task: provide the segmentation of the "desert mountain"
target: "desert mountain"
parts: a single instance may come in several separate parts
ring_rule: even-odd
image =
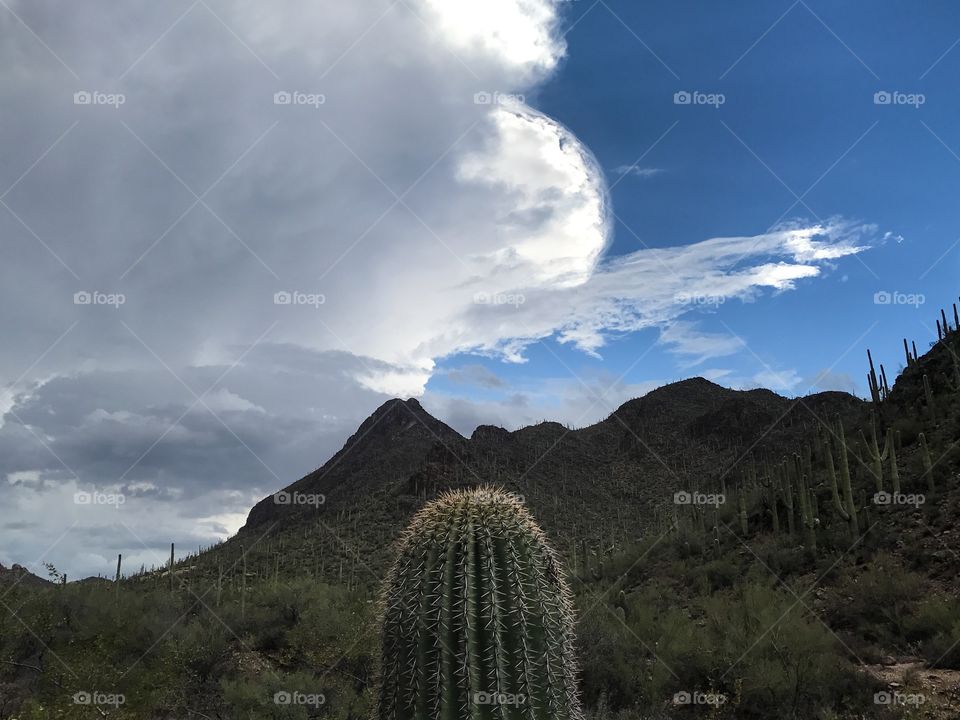
[[[732,391],[699,377],[663,386],[640,398],[625,403],[599,423],[575,430],[551,421],[511,431],[482,425],[467,439],[425,411],[417,400],[389,400],[365,420],[340,451],[320,468],[256,504],[238,537],[242,540],[281,535],[310,555],[319,553],[339,567],[342,560],[353,564],[358,556],[372,569],[382,567],[390,542],[422,501],[450,488],[493,482],[523,497],[562,550],[568,537],[601,545],[637,535],[652,524],[678,491],[721,487],[742,472],[744,459],[777,459],[794,450],[819,423],[840,415],[850,422],[858,422],[867,414],[866,402],[845,393],[829,392],[791,400],[767,390]],[[309,504],[308,497],[322,496],[322,503]]]

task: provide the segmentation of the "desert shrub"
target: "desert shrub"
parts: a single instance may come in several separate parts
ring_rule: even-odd
[[[910,617],[923,594],[923,577],[904,568],[896,558],[881,552],[860,575],[847,580],[840,585],[839,593],[847,599],[836,607],[835,616],[839,626],[852,629],[867,639],[879,643],[902,644]]]
[[[326,695],[320,688],[321,683],[311,675],[303,673],[281,675],[275,672],[259,672],[255,674],[245,674],[241,677],[225,679],[220,682],[226,716],[240,720],[306,720],[325,711],[327,703]]]
[[[922,656],[934,667],[960,669],[960,601],[956,598],[933,597],[924,601],[919,605],[914,616],[910,618],[907,624],[907,638],[920,644]]]
[[[951,627],[938,632],[930,639],[923,644],[922,649],[923,656],[933,667],[946,668],[960,670],[960,619],[956,619]]]
[[[684,609],[670,593],[658,588],[626,594],[622,616],[612,607],[588,607],[578,629],[584,681],[584,698],[589,707],[602,708],[605,717],[652,717],[648,715],[617,715],[629,709],[651,711],[659,708],[669,714],[676,693],[717,693],[726,696],[725,704],[712,708],[716,717],[745,718],[808,718],[831,709],[843,712],[867,708],[872,702],[873,684],[864,676],[855,674],[844,656],[844,649],[827,628],[790,593],[769,587],[768,583],[747,582],[697,598]]]
[[[904,447],[910,446],[917,442],[919,433],[923,431],[924,427],[921,414],[914,416],[906,416],[898,418],[893,424],[894,430],[901,432],[901,441]]]
[[[823,708],[838,708],[846,702],[865,706],[872,701],[870,686],[850,670],[838,642],[828,629],[791,594],[755,584],[748,584],[702,601],[712,668],[709,677],[727,696],[736,717],[814,717]]]
[[[813,566],[809,553],[803,548],[791,542],[779,540],[761,545],[756,551],[758,556],[767,570],[767,574],[772,573],[781,578],[785,578],[807,572]]]
[[[729,560],[724,558],[708,562],[703,565],[698,565],[693,568],[688,575],[691,587],[697,589],[700,594],[709,594],[724,588],[729,588],[736,582],[741,575],[741,568]]]
[[[356,680],[358,687],[371,678],[374,672],[375,657],[379,651],[375,620],[378,607],[373,601],[365,602],[341,588],[314,583],[296,625],[288,630],[286,641],[289,647],[290,658],[302,666],[325,669],[336,668],[336,673],[342,673]]]
[[[357,690],[344,676],[331,673],[316,674],[302,671],[286,673],[267,670],[224,679],[220,683],[223,700],[224,716],[241,720],[303,720],[320,717],[336,720],[353,720],[370,717],[373,701],[371,691]]]
[[[616,582],[622,587],[628,587],[637,584],[648,572],[648,566],[654,553],[658,562],[662,562],[668,555],[668,548],[666,544],[658,545],[657,538],[649,538],[642,542],[629,545],[617,553],[605,559],[603,566],[603,577]]]
[[[225,658],[229,648],[230,632],[222,625],[221,621],[210,616],[205,616],[189,623],[175,626],[170,632],[170,643],[174,662],[187,673],[191,681],[202,685],[212,676],[215,669]]]
[[[597,605],[591,605],[582,612],[577,627],[577,645],[582,673],[582,691],[584,704],[594,707],[604,695],[614,708],[629,707],[641,698],[639,676],[645,663],[638,649],[638,644],[629,634],[610,606],[603,603]]]

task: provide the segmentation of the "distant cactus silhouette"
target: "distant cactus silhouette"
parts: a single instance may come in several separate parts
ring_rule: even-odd
[[[386,581],[383,598],[382,650],[378,710],[378,720],[580,720],[583,716],[576,690],[577,668],[574,656],[574,624],[571,598],[557,558],[544,535],[519,500],[496,489],[482,488],[448,493],[425,507],[416,515],[401,541],[400,553]]]

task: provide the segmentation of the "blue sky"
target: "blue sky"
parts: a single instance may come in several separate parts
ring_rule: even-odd
[[[747,349],[690,367],[656,343],[658,331],[651,329],[611,340],[596,359],[552,340],[529,350],[525,366],[478,360],[500,376],[528,386],[546,377],[613,375],[634,383],[681,378],[716,369],[729,370],[732,384],[757,382],[758,373],[774,371],[783,379],[778,391],[788,394],[808,391],[811,381],[824,367],[839,375],[824,384],[847,388],[847,377],[865,394],[866,347],[891,370],[902,364],[901,337],[928,342],[938,308],[956,298],[960,285],[959,212],[955,198],[960,179],[960,97],[955,82],[960,64],[960,10],[954,2],[925,3],[921,14],[912,3],[744,2],[732,13],[728,5],[711,2],[647,3],[582,0],[564,8],[567,57],[558,71],[529,102],[567,126],[596,156],[608,178],[616,221],[608,255],[687,244],[713,237],[760,234],[783,220],[817,221],[839,216],[877,225],[880,240],[867,252],[840,260],[818,279],[801,281],[796,289],[745,303],[735,299],[692,315],[705,330],[741,336]],[[674,104],[675,92],[722,93],[725,102],[717,107]],[[924,294],[926,305],[877,305],[873,296],[880,291]],[[922,104],[875,104],[875,92],[922,94]],[[428,387],[439,392],[464,390],[437,374]],[[448,368],[476,360],[455,355],[442,363]]]

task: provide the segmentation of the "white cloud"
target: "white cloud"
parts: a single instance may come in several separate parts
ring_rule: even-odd
[[[770,389],[780,393],[788,393],[796,389],[801,381],[800,375],[793,369],[776,370],[768,368],[755,374],[752,379],[756,386]]]
[[[645,179],[658,175],[664,172],[662,168],[644,167],[640,167],[636,165],[621,165],[614,169],[615,173],[621,176],[627,175],[631,175]]]
[[[90,85],[129,93],[122,109],[75,106],[69,103],[76,83],[19,24],[5,21],[2,60],[10,67],[3,93],[17,111],[0,137],[12,150],[7,172],[11,183],[74,121],[78,124],[5,199],[80,279],[76,280],[9,214],[0,215],[0,230],[22,241],[26,260],[0,268],[0,291],[4,298],[0,327],[13,329],[16,351],[0,361],[0,373],[14,375],[35,360],[73,320],[81,323],[34,373],[168,365],[173,370],[230,359],[224,349],[260,342],[350,354],[382,364],[356,371],[353,379],[375,392],[419,394],[440,357],[472,350],[521,362],[526,343],[554,334],[588,353],[598,353],[610,336],[651,327],[666,328],[692,309],[675,300],[682,292],[749,298],[765,288],[781,292],[821,273],[821,263],[860,252],[867,229],[836,221],[745,237],[719,238],[603,259],[610,232],[605,177],[590,152],[565,127],[519,103],[476,105],[478,89],[531,90],[564,50],[555,33],[557,3],[546,0],[500,0],[493,4],[427,2],[419,19],[402,4],[365,0],[349,7],[298,0],[271,14],[244,0],[222,3],[217,12],[232,34],[199,5],[154,46],[171,19],[147,2],[131,2],[88,27],[89,11],[42,0],[15,5]],[[123,291],[127,302],[117,310],[73,305],[73,291],[97,289]],[[276,90],[323,92],[327,102],[317,107],[273,104]],[[279,291],[325,297],[323,304],[273,304]],[[435,51],[439,41],[462,53],[465,65]],[[216,182],[199,206],[189,190],[202,193]],[[14,301],[32,291],[30,304]],[[477,294],[494,300],[479,306]]]
[[[487,292],[498,292],[525,287],[569,287],[581,284],[589,278],[607,242],[609,223],[604,179],[593,157],[568,130],[543,115],[517,106],[498,108],[493,114],[496,133],[488,148],[464,157],[459,166],[459,178],[498,188],[512,199],[501,216],[494,218],[504,240],[494,252],[470,257],[477,264],[471,269],[482,273],[486,281],[495,283]]]
[[[859,391],[857,384],[849,374],[836,372],[828,368],[823,368],[811,376],[804,378],[800,384],[800,390],[805,393],[831,391],[846,392],[853,395],[857,395]]]
[[[744,341],[731,333],[704,332],[697,329],[695,324],[687,321],[675,321],[666,326],[660,334],[660,342],[668,346],[671,352],[687,357],[683,364],[685,368],[695,367],[708,359],[733,355],[744,348]]]
[[[629,383],[611,373],[604,372],[575,377],[552,378],[515,384],[492,397],[481,399],[470,399],[429,389],[421,401],[425,408],[467,437],[479,424],[494,425],[513,430],[548,420],[576,428],[590,425],[602,420],[626,401],[644,395],[668,381],[650,380],[638,383]]]
[[[492,57],[516,67],[528,75],[552,70],[565,52],[565,43],[554,31],[556,25],[558,0],[486,0],[482,3],[471,0],[426,0],[426,4],[434,20],[437,34],[468,62],[478,52],[487,59]]]
[[[502,389],[508,387],[508,383],[502,379],[485,366],[478,364],[469,364],[463,366],[446,370],[445,374],[452,382],[465,385],[471,385],[488,389]]]

